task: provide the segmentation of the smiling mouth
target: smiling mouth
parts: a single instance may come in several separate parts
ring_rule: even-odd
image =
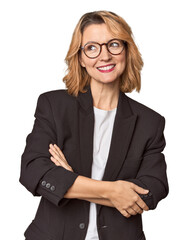
[[[97,67],[97,69],[101,72],[110,72],[114,70],[115,66],[115,64],[111,64],[111,65],[101,67]]]

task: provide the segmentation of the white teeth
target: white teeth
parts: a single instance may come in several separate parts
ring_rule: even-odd
[[[102,70],[106,71],[111,69],[116,65],[110,65],[105,67],[100,67],[97,69]]]

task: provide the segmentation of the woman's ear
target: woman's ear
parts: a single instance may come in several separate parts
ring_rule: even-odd
[[[84,67],[85,67],[84,61],[83,60],[81,54],[79,54],[79,61],[81,66]]]

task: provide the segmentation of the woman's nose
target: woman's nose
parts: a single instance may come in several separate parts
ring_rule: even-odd
[[[100,57],[100,60],[107,61],[112,58],[112,56],[108,50],[107,51],[107,46],[105,45],[102,46]]]

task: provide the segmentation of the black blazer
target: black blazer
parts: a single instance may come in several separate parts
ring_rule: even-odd
[[[94,121],[93,100],[90,87],[88,85],[86,93],[79,93],[78,97],[70,96],[66,90],[56,90],[44,93],[39,96],[35,113],[35,122],[31,133],[27,136],[25,149],[22,155],[20,182],[35,196],[42,196],[35,218],[27,229],[25,235],[28,240],[84,240],[88,226],[89,216],[89,202],[75,199],[64,199],[64,195],[69,188],[74,182],[78,175],[82,175],[87,177],[91,177],[91,171],[93,152],[93,139]],[[144,200],[150,209],[155,209],[159,201],[167,196],[168,192],[168,185],[166,173],[166,163],[162,152],[165,146],[165,141],[163,133],[165,123],[165,119],[156,112],[130,98],[120,91],[108,159],[103,179],[108,181],[123,180],[132,182],[151,191],[145,196]],[[142,228],[142,221],[140,213],[127,219],[121,215],[115,208],[97,205],[97,224],[100,240],[144,240],[145,238]],[[50,160],[49,143],[56,143],[62,150],[67,160],[74,170],[74,173],[56,165]]]

